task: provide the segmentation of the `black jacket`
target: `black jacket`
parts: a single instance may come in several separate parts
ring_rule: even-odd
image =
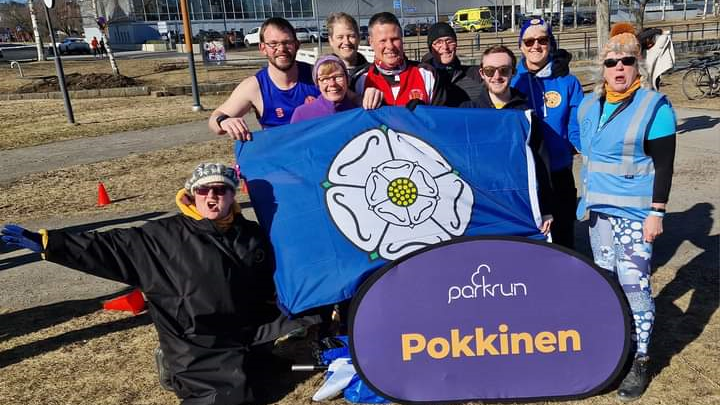
[[[299,326],[274,322],[283,318],[273,302],[275,289],[273,281],[274,257],[270,243],[258,224],[246,220],[237,212],[232,228],[225,232],[219,231],[213,222],[207,219],[197,220],[181,215],[150,222],[141,227],[71,234],[61,230],[49,231],[45,254],[47,260],[90,274],[140,287],[148,301],[149,313],[155,324],[176,394],[188,403],[201,404],[243,403],[254,399],[243,367],[246,355],[251,345],[268,342]]]
[[[447,65],[443,65],[434,59],[432,53],[427,53],[422,59],[422,61],[434,67],[438,74],[441,86],[444,90],[445,96],[443,105],[449,107],[457,107],[464,102],[473,100],[479,96],[483,90],[482,83],[482,79],[479,72],[479,67],[474,65],[470,66],[462,65],[458,58],[455,58],[451,64]]]
[[[536,177],[538,184],[538,196],[541,214],[544,215],[551,214],[552,200],[552,189],[549,168],[549,156],[542,143],[544,143],[539,119],[534,112],[532,114],[530,135],[528,143],[532,151],[535,164]],[[464,102],[459,106],[462,108],[495,108],[490,98],[487,88],[483,83],[478,97],[471,101]],[[530,109],[523,94],[511,87],[511,100],[502,108],[505,109],[529,110]]]
[[[355,89],[355,84],[358,78],[365,70],[369,63],[363,55],[357,52],[357,63],[352,69],[348,69],[348,73],[350,81],[349,82],[350,84],[349,89]]]

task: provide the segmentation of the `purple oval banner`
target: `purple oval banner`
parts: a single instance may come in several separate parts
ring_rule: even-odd
[[[456,402],[474,400],[532,400],[585,397],[597,393],[617,377],[629,350],[630,319],[624,295],[606,273],[575,253],[552,245],[520,238],[476,238],[459,239],[417,252],[383,268],[366,281],[354,299],[351,310],[351,353],[358,373],[376,392],[396,402]]]

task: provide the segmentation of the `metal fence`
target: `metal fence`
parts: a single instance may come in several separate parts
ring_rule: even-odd
[[[458,42],[458,54],[465,58],[474,59],[479,57],[486,48],[496,45],[504,45],[514,50],[518,48],[518,37],[504,32],[497,35],[481,34],[477,33],[460,35]],[[677,46],[685,42],[716,40],[720,45],[720,20],[711,22],[706,22],[660,25],[657,27],[670,31],[673,41]],[[597,36],[595,30],[589,31],[554,33],[558,46],[574,54],[576,59],[588,59],[594,56],[597,50]],[[419,60],[428,50],[424,37],[405,37],[406,44],[405,51],[409,58]]]

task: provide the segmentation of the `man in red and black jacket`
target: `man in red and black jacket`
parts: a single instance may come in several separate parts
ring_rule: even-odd
[[[366,94],[366,89],[373,88],[380,90],[384,105],[395,106],[405,106],[409,104],[444,105],[444,91],[434,69],[428,64],[407,60],[404,53],[402,29],[398,20],[391,12],[381,12],[372,16],[369,23],[369,43],[375,54],[374,62],[366,67],[356,82],[355,89],[356,93],[365,95],[366,100],[372,94]]]

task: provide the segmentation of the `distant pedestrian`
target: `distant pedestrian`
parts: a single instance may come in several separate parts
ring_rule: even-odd
[[[103,38],[101,38],[99,42],[99,53],[101,58],[104,58],[107,54],[107,49]]]
[[[94,58],[97,58],[99,54],[99,44],[97,38],[94,36],[91,41],[90,45],[92,53]]]

